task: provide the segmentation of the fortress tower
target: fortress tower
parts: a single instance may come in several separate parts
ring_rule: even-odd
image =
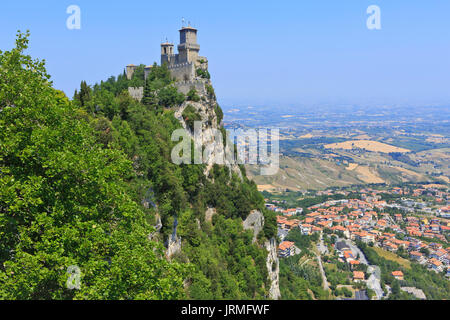
[[[180,44],[178,45],[179,59],[180,63],[186,62],[190,63],[193,62],[197,62],[198,56],[200,50],[200,46],[197,42],[197,29],[187,26],[189,27],[183,27],[179,30],[180,34]]]
[[[188,63],[192,63],[196,64],[198,60],[199,56],[200,46],[197,42],[197,29],[190,26],[186,27],[183,27],[179,30],[180,34],[180,43],[178,46],[178,54],[174,54],[174,44],[167,42],[167,41],[161,44],[161,65],[167,63],[169,67],[175,65],[183,64]]]
[[[167,41],[161,43],[161,65],[166,64],[172,76],[176,81],[175,85],[179,91],[185,94],[194,88],[199,92],[205,91],[205,82],[209,81],[208,62],[207,58],[199,56],[200,46],[197,42],[197,30],[189,25],[183,27],[179,30],[180,36],[180,42],[178,46],[178,53],[174,54],[174,44]],[[130,95],[137,100],[141,100],[143,93],[143,87],[137,88],[129,88]],[[134,65],[128,65],[126,68],[126,75],[129,80],[132,79],[138,67]],[[152,65],[144,67],[144,75],[146,80],[151,71]]]
[[[180,44],[177,46],[178,50],[177,54],[174,53],[174,44],[167,42],[167,41],[161,44],[161,65],[166,63],[173,77],[179,81],[190,81],[195,79],[197,75],[197,69],[208,70],[208,65],[207,58],[199,56],[200,46],[197,42],[197,30],[189,25],[188,26],[184,26],[179,30],[180,36]]]
[[[166,41],[166,42],[161,44],[161,65],[165,63],[166,63],[169,65],[173,64],[176,58],[173,49],[174,49],[174,45],[173,44]]]
[[[138,67],[133,64],[130,64],[126,66],[126,69],[127,79],[130,80],[132,79],[133,75],[137,68]]]

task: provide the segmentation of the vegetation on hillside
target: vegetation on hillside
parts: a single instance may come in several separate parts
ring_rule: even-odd
[[[322,278],[317,263],[316,256],[313,250],[313,243],[318,240],[318,233],[310,236],[301,234],[300,230],[296,229],[290,231],[286,240],[294,242],[297,248],[301,250],[300,254],[291,257],[280,259],[280,289],[282,299],[291,300],[312,300],[310,299],[325,300],[330,299],[329,293],[322,288]]]
[[[0,181],[0,298],[18,299],[177,299],[182,298],[205,299],[248,299],[267,298],[268,282],[265,262],[267,254],[262,242],[276,234],[276,222],[273,215],[264,208],[264,202],[255,185],[246,178],[244,167],[242,179],[223,166],[215,166],[207,178],[204,173],[205,165],[174,165],[169,158],[174,144],[171,140],[171,132],[182,127],[170,109],[178,106],[187,98],[176,90],[166,66],[154,66],[146,82],[142,65],[138,68],[130,81],[122,74],[90,87],[84,80],[71,101],[62,93],[53,88],[42,61],[34,61],[22,52],[27,48],[28,35],[19,34],[16,48],[9,52],[0,52]],[[252,243],[251,231],[243,231],[242,222],[252,209],[259,209],[264,213],[266,224],[256,243]],[[175,225],[184,249],[171,260],[165,259],[163,246],[174,230]],[[82,271],[80,291],[66,289],[67,267],[78,265]],[[145,87],[143,103],[133,100],[128,94],[128,86]],[[210,222],[204,218],[207,207],[216,207],[217,213]],[[161,217],[162,227],[160,233],[155,232],[156,217]]]
[[[146,214],[132,198],[127,181],[137,178],[131,162],[119,148],[107,148],[101,142],[107,142],[106,137],[91,127],[99,124],[86,111],[73,105],[62,92],[53,89],[43,61],[33,60],[23,53],[28,43],[28,35],[19,34],[14,49],[8,52],[0,52],[0,235],[0,298],[7,299],[175,299],[183,297],[183,280],[188,274],[188,266],[175,262],[168,262],[164,257],[162,244],[148,240],[148,235],[153,229],[149,223]],[[73,264],[81,269],[81,285],[79,290],[66,289],[67,269]],[[101,99],[99,95],[91,99]]]

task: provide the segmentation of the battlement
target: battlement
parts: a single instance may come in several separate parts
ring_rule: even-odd
[[[207,94],[205,85],[207,81],[208,80],[201,79],[203,80],[196,80],[178,81],[174,84],[178,91],[184,93],[182,94],[187,94],[190,90],[194,89],[199,93],[202,95],[206,95]]]
[[[176,79],[178,81],[184,81],[193,80],[195,77],[196,72],[194,63],[190,63],[186,62],[184,63],[176,64],[172,65],[168,65],[168,68],[171,73],[172,77]]]
[[[171,65],[168,65],[168,68],[169,70],[174,69],[186,67],[192,65],[192,63],[190,62],[186,62],[184,63],[175,64]]]
[[[183,84],[204,84],[208,81],[207,80],[201,79],[195,79],[195,80],[179,81],[176,83]]]

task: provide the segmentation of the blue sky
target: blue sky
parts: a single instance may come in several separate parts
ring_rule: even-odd
[[[150,1],[56,0],[28,1],[3,1],[0,5],[0,50],[8,50],[13,46],[16,30],[31,29],[30,55],[45,59],[56,88],[62,89],[71,97],[82,79],[94,83],[122,72],[125,65],[159,62],[160,42],[166,38],[176,43],[182,16],[198,29],[201,54],[208,57],[213,81],[220,101],[224,105],[269,105],[342,104],[426,105],[433,104],[450,105],[450,0],[425,0],[333,0],[253,1],[249,0],[205,1]],[[67,30],[66,25],[66,7],[76,3],[81,9],[81,30]],[[367,7],[374,4],[381,8],[381,30],[367,30]]]

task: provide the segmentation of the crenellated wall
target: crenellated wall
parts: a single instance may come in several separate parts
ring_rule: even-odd
[[[183,64],[179,64],[169,65],[168,68],[171,73],[172,77],[173,77],[178,81],[186,81],[191,80],[195,78],[195,67],[194,63],[181,63]]]
[[[183,94],[187,94],[191,89],[195,89],[198,93],[202,95],[206,95],[206,90],[205,86],[206,82],[205,80],[190,80],[188,81],[178,81],[173,84],[177,87],[178,91],[182,92]]]

